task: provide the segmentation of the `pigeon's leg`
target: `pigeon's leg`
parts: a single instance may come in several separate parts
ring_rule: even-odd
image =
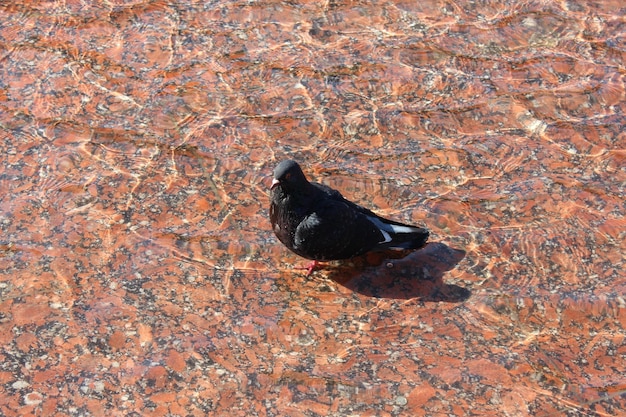
[[[307,269],[307,277],[308,275],[309,277],[319,264],[319,262],[315,260],[313,261],[312,261],[306,269]]]
[[[320,264],[318,261],[314,260],[307,266],[299,267],[295,267],[295,269],[303,269],[307,270],[307,277],[311,275],[312,273]]]

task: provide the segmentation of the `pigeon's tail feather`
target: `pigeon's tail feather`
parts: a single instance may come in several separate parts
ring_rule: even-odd
[[[424,229],[419,230],[421,231],[415,231],[411,233],[397,234],[393,236],[391,241],[388,247],[391,249],[417,249],[423,247],[426,243],[429,236],[429,232]]]
[[[381,218],[369,217],[370,221],[375,224],[385,239],[379,243],[381,248],[396,249],[417,249],[424,246],[429,236],[429,231],[423,228],[387,221],[383,221]]]

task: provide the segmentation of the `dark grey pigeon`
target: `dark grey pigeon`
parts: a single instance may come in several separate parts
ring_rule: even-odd
[[[319,261],[340,260],[354,257],[370,251],[393,249],[417,249],[424,246],[430,233],[426,229],[386,219],[361,206],[347,200],[337,191],[327,186],[308,181],[297,162],[290,160],[284,160],[275,169],[271,189],[270,218],[273,230],[280,241],[290,250],[303,257],[314,261],[308,268],[310,274]]]

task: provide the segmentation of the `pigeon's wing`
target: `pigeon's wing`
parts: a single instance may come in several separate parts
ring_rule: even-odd
[[[428,238],[429,234],[426,229],[386,219],[363,207],[346,199],[337,191],[324,185],[316,183],[310,183],[315,190],[309,195],[313,196],[309,202],[314,205],[311,210],[300,222],[294,234],[294,251],[310,259],[323,260],[344,259],[359,255],[372,250],[399,249],[417,249],[424,246]]]
[[[314,185],[325,194],[325,198],[345,203],[352,211],[360,213],[360,222],[369,221],[379,233],[377,243],[371,242],[371,249],[381,250],[386,249],[417,249],[424,246],[429,236],[428,230],[420,227],[407,224],[388,219],[378,215],[370,210],[346,199],[337,191],[324,185],[315,183]]]
[[[300,223],[295,231],[294,244],[296,252],[307,253],[311,259],[324,260],[345,259],[365,253],[385,241],[385,237],[374,223],[370,221],[368,217],[353,207],[336,192],[339,198],[324,198],[319,201],[311,212]]]

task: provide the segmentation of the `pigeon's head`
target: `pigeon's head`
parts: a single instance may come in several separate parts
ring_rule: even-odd
[[[275,169],[272,183],[270,189],[272,190],[280,185],[285,190],[295,190],[308,182],[297,162],[290,160],[284,160]]]

